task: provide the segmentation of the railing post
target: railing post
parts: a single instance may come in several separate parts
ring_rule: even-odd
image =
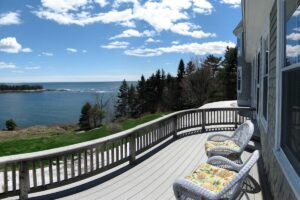
[[[130,150],[130,164],[132,165],[136,164],[136,134],[135,132],[131,134],[130,137],[130,148],[129,146]]]
[[[178,128],[177,121],[177,115],[175,115],[174,118],[174,127],[173,138],[176,139],[178,138],[177,132]]]
[[[206,128],[205,130],[206,120],[206,114],[205,110],[202,110],[202,132],[205,132]]]
[[[238,124],[237,119],[238,115],[237,117],[237,109],[235,109],[235,116],[234,114],[235,118],[234,116],[235,120],[234,118],[235,125],[235,129],[236,129]]]
[[[20,163],[19,176],[20,194],[20,199],[23,200],[28,199],[28,194],[30,189],[29,174],[28,162],[27,161],[23,161]]]

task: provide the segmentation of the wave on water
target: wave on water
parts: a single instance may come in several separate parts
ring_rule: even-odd
[[[98,94],[107,93],[114,93],[115,91],[102,90],[91,88],[93,89],[75,89],[63,88],[60,88],[56,89],[46,89],[46,91],[55,92],[65,92],[80,93],[100,93]]]

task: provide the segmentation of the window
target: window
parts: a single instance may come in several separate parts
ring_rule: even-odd
[[[286,9],[286,24],[285,37],[286,41],[285,50],[286,57],[285,62],[285,66],[281,69],[282,81],[282,101],[281,110],[282,108],[281,117],[281,141],[280,145],[288,159],[298,175],[300,176],[300,51],[299,47],[300,43],[300,23],[299,25],[300,17],[299,13],[300,9],[299,7],[300,1],[293,1],[293,3],[287,4]]]
[[[240,67],[238,67],[237,72],[237,91],[240,92],[242,91],[242,68]]]
[[[263,77],[263,103],[262,110],[263,108],[262,113],[263,115],[265,120],[267,120],[267,116],[268,100],[268,80],[269,56],[269,51],[268,38],[266,38],[264,42],[265,56],[264,60],[265,60],[264,64]]]
[[[260,100],[259,96],[260,98],[259,92],[260,94],[260,62],[261,64],[260,60],[261,58],[260,53],[258,53],[257,58],[257,78],[256,93],[256,111],[258,114],[259,108],[259,98]]]

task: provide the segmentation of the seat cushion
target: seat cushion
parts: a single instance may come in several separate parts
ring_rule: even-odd
[[[230,140],[227,140],[223,141],[206,141],[205,146],[205,148],[206,152],[213,148],[220,146],[223,146],[238,150],[240,149],[240,146],[235,143],[234,141]]]
[[[221,168],[205,163],[202,163],[196,170],[192,172],[192,174],[184,178],[186,179],[201,187],[213,192],[217,193],[224,189],[234,178],[237,174],[236,172]]]

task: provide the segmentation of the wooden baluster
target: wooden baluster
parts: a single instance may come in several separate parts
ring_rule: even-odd
[[[60,182],[60,160],[59,155],[56,159],[56,166],[57,178],[57,182]]]
[[[105,151],[104,146],[104,142],[101,146],[101,168],[103,168],[105,164],[104,161],[105,160],[104,155],[104,149]]]
[[[110,143],[107,143],[106,146],[106,166],[108,166],[110,162],[110,157],[109,154],[110,150],[109,146],[110,148]]]
[[[99,168],[99,146],[96,146],[96,150],[95,148],[96,152],[96,170],[100,169]]]
[[[237,110],[235,110],[234,115],[235,128],[237,128],[237,123],[238,125],[237,119],[238,115],[237,117]]]
[[[202,132],[205,132],[206,118],[206,111],[204,110],[202,110]]]
[[[75,170],[74,167],[75,169],[74,155],[73,153],[71,156],[71,177],[74,178],[75,176]]]
[[[77,158],[78,162],[78,176],[82,175],[81,174],[81,154],[82,153],[78,152],[78,160]]]
[[[33,183],[34,187],[37,187],[37,181],[36,170],[36,166],[35,161],[32,161],[32,165],[33,179]]]
[[[111,152],[111,156],[112,154],[111,159],[111,163],[113,164],[115,161],[115,144],[113,141],[112,143],[111,147],[112,145]]]
[[[136,134],[134,131],[130,136],[130,164],[132,165],[136,164]]]
[[[41,177],[42,185],[45,185],[45,178],[44,165],[44,161],[42,160],[40,160],[41,170]]]
[[[4,167],[4,173],[3,171],[4,175],[3,178],[4,176],[4,187],[3,185],[4,189],[3,187],[5,193],[6,192],[8,191],[8,171],[7,167],[8,169],[7,164],[5,164]]]
[[[64,165],[63,163],[64,167],[64,180],[67,180],[68,178],[68,170],[67,172],[68,166],[67,161],[68,155],[66,155],[63,157],[64,161]]]
[[[12,165],[12,178],[13,190],[15,193],[16,189],[16,165],[14,162]]]
[[[94,162],[94,157],[93,148],[90,148],[90,172],[92,172],[94,167],[93,168]]]
[[[50,184],[54,183],[53,182],[53,176],[52,163],[52,158],[50,158],[49,161],[49,176]]]
[[[28,194],[30,189],[29,172],[28,162],[27,161],[23,161],[20,163],[19,176],[19,183],[20,195],[20,199],[23,200],[28,199]]]
[[[84,172],[86,175],[88,171],[88,167],[87,156],[87,150],[85,150],[84,153]]]

